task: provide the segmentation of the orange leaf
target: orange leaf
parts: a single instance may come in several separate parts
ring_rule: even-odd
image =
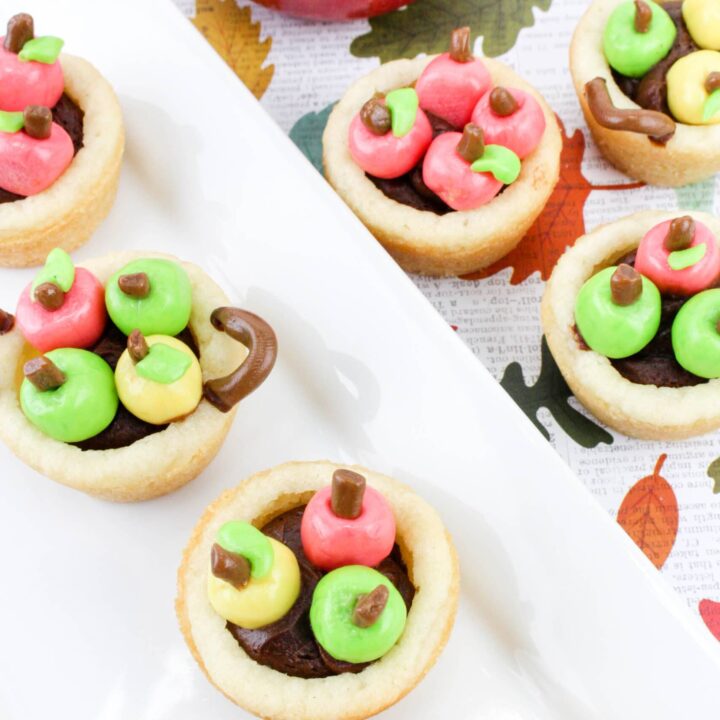
[[[707,599],[703,599],[699,604],[699,612],[706,625],[716,639],[720,640],[720,603]]]
[[[619,509],[617,520],[632,539],[658,569],[662,567],[671,551],[675,541],[679,524],[677,499],[671,485],[659,474],[668,455],[662,454],[658,459],[652,475],[643,478],[634,485],[627,494]]]
[[[547,280],[559,257],[579,237],[585,233],[584,206],[591,190],[622,190],[641,187],[643,183],[633,183],[614,186],[592,186],[582,173],[582,166],[585,150],[585,138],[581,130],[577,129],[571,137],[567,135],[562,121],[557,117],[562,133],[563,143],[561,154],[559,181],[541,214],[515,249],[495,263],[481,271],[463,277],[472,280],[491,276],[508,267],[514,268],[510,281],[512,285],[521,283],[538,270],[543,280]]]
[[[274,72],[274,65],[263,67],[271,47],[272,41],[270,37],[260,42],[261,27],[259,22],[253,22],[250,7],[239,8],[233,0],[196,0],[196,10],[193,23],[258,99],[263,95],[270,83]]]

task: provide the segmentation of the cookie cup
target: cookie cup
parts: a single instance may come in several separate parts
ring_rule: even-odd
[[[464,274],[486,267],[512,250],[524,236],[543,209],[558,180],[562,138],[554,113],[542,96],[516,73],[502,63],[486,58],[481,59],[491,73],[494,84],[521,89],[535,97],[545,113],[546,129],[538,146],[522,163],[522,171],[518,179],[490,202],[472,211],[454,211],[441,216],[429,211],[420,211],[390,199],[370,181],[353,159],[348,148],[348,132],[351,121],[366,101],[376,92],[385,93],[396,88],[412,85],[435,56],[390,61],[353,84],[331,113],[323,137],[323,161],[326,178],[351,209],[406,271],[441,276]]]
[[[22,369],[25,361],[38,353],[26,343],[16,326],[10,333],[0,337],[0,437],[19,458],[32,468],[58,482],[91,495],[114,501],[140,501],[169,493],[195,478],[209,463],[219,450],[232,423],[236,409],[224,414],[203,399],[192,414],[163,430],[122,448],[106,450],[85,450],[50,438],[35,427],[23,414],[19,400],[19,388],[23,378]],[[211,326],[210,315],[214,309],[229,304],[226,295],[212,279],[196,265],[179,261],[188,274],[192,287],[192,312],[189,325],[200,352],[200,363],[204,380],[226,375],[239,366],[247,355],[246,347]],[[89,261],[80,265],[93,273],[104,285],[113,273],[132,260],[142,257],[170,257],[151,253],[124,252]]]
[[[603,30],[612,11],[626,0],[594,0],[581,19],[575,30],[570,48],[570,67],[576,91],[588,126],[601,152],[610,163],[629,176],[653,185],[670,186],[681,186],[703,180],[720,170],[720,125],[694,126],[676,122],[676,132],[666,145],[661,145],[638,133],[608,129],[597,123],[589,108],[584,88],[585,84],[597,77],[605,79],[610,96],[615,106],[622,109],[639,109],[638,105],[623,93],[615,81],[603,51]]]
[[[124,130],[120,106],[111,86],[89,62],[75,56],[61,55],[61,62],[65,79],[65,93],[84,111],[83,132],[83,147],[74,157],[70,165],[55,183],[43,192],[17,201],[0,204],[0,265],[7,267],[24,267],[42,264],[50,250],[57,246],[70,251],[85,243],[110,210],[116,195],[124,146]]]
[[[606,224],[583,236],[560,258],[546,287],[541,306],[541,318],[548,345],[561,372],[577,399],[605,424],[629,436],[652,440],[674,440],[698,435],[720,427],[720,378],[691,387],[674,388],[637,384],[626,379],[614,368],[609,359],[591,350],[581,350],[574,329],[575,324],[574,311],[576,298],[584,282],[600,270],[615,263],[626,254],[636,249],[645,233],[658,223],[678,217],[678,213],[646,211]],[[692,216],[705,224],[720,238],[720,220],[702,212],[689,212]]]
[[[357,674],[347,673],[320,679],[291,677],[255,662],[242,649],[225,627],[225,620],[212,609],[207,597],[207,581],[210,553],[218,528],[226,521],[237,519],[249,521],[259,527],[286,511],[307,503],[315,492],[328,485],[334,471],[342,466],[326,462],[291,462],[254,475],[235,488],[225,491],[205,512],[195,529],[185,550],[179,571],[176,610],[182,632],[194,657],[210,681],[231,700],[258,717],[274,720],[359,720],[372,716],[398,701],[420,681],[434,663],[446,643],[455,618],[459,589],[459,568],[452,540],[434,509],[406,486],[390,478],[359,467],[352,468],[366,477],[368,485],[380,491],[392,508],[397,523],[397,541],[416,592],[401,639],[386,655]]]

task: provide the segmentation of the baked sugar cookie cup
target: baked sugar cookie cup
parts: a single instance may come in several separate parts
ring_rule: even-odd
[[[116,195],[124,146],[124,129],[120,107],[112,87],[94,67],[84,59],[64,54],[56,56],[63,42],[56,38],[33,37],[32,19],[24,14],[11,19],[5,38],[13,36],[15,45],[0,47],[0,68],[4,77],[0,95],[0,266],[23,267],[41,264],[51,248],[60,247],[69,251],[85,243],[110,210]],[[35,116],[23,122],[29,108],[35,108]],[[44,117],[47,126],[43,130],[37,117]],[[28,51],[35,60],[22,60]],[[46,41],[53,41],[50,55]]]
[[[720,278],[720,221],[705,213],[644,211],[602,226],[578,239],[561,257],[547,285],[541,307],[542,325],[551,351],[563,375],[578,400],[607,425],[628,435],[645,439],[681,439],[720,428],[720,296],[716,287]]]
[[[152,253],[124,252],[89,261],[76,268],[65,252],[56,248],[34,280],[21,294],[15,315],[0,310],[0,437],[23,462],[51,479],[91,495],[114,501],[139,501],[169,493],[197,477],[218,452],[237,412],[237,403],[265,380],[275,361],[277,346],[273,330],[257,315],[231,307],[222,289],[197,265]]]
[[[720,17],[712,8],[716,0],[687,0],[683,2],[643,3],[647,27],[642,33],[635,26],[637,7],[631,0],[593,0],[574,32],[570,52],[570,69],[586,122],[602,154],[618,169],[632,177],[654,185],[679,186],[703,180],[720,170],[720,114],[712,107],[720,98],[711,99],[715,86],[710,76],[720,71]],[[704,31],[715,37],[708,44]]]
[[[275,720],[362,720],[396,703],[418,683],[434,663],[446,643],[455,618],[459,588],[459,571],[453,544],[437,513],[409,488],[392,479],[360,467],[349,468],[328,462],[292,462],[258,473],[222,494],[205,512],[190,538],[179,570],[176,609],[181,629],[196,661],[212,683],[231,700],[259,717]],[[365,491],[358,502],[358,487]]]
[[[488,58],[473,58],[467,47],[468,35],[453,34],[450,53],[388,62],[353,84],[331,113],[323,137],[323,161],[326,178],[351,209],[406,271],[434,275],[457,275],[477,270],[494,262],[515,247],[543,209],[558,180],[562,139],[554,113],[539,93],[509,67]],[[416,117],[412,129],[403,136],[402,121]],[[462,139],[465,148],[461,157],[456,151]]]

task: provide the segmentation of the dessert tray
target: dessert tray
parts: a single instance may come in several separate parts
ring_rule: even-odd
[[[100,230],[74,257],[78,262],[115,251],[151,248],[197,262],[221,284],[233,302],[249,307],[272,323],[279,340],[278,364],[261,392],[243,401],[224,447],[202,475],[172,495],[140,504],[109,504],[50,482],[0,447],[0,534],[5,580],[0,606],[5,622],[0,654],[0,716],[9,720],[44,718],[250,718],[208,684],[185,646],[173,609],[181,551],[204,506],[245,477],[288,460],[321,460],[366,465],[406,483],[435,507],[454,538],[462,571],[458,623],[439,662],[415,690],[381,717],[389,718],[639,718],[718,717],[720,654],[717,644],[625,534],[603,511],[521,412],[393,262],[169,0],[27,0],[22,9],[41,17],[81,54],[91,57],[118,93],[128,135],[117,202]],[[1,270],[0,306],[11,306],[34,272]]]

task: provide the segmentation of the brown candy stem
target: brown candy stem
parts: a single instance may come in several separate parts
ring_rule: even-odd
[[[611,277],[611,294],[612,300],[615,304],[623,306],[631,305],[638,299],[642,292],[642,276],[630,265],[623,263],[618,266]]]
[[[32,16],[26,13],[20,13],[12,17],[7,24],[7,29],[4,41],[4,48],[10,52],[17,54],[21,51],[26,42],[34,38],[34,22]]]
[[[217,543],[214,543],[211,549],[211,571],[213,575],[227,582],[234,587],[239,590],[246,586],[250,579],[251,569],[249,562],[244,556],[229,551],[225,549]]]
[[[221,307],[213,311],[210,321],[217,330],[226,332],[229,336],[245,345],[249,351],[247,358],[235,371],[226,376],[206,381],[204,387],[204,397],[221,412],[227,412],[264,382],[275,364],[277,353],[277,341],[274,331],[263,319],[252,313],[234,307]]]
[[[137,363],[144,359],[149,354],[149,348],[144,336],[138,329],[134,329],[128,337],[127,344],[128,353],[133,362]]]
[[[469,122],[465,127],[463,131],[462,137],[456,148],[456,152],[464,159],[468,162],[472,163],[483,155],[484,151],[484,134],[482,128]]]
[[[347,469],[338,469],[333,473],[331,495],[331,508],[334,514],[339,517],[351,519],[357,518],[362,513],[362,505],[367,481],[363,475]]]
[[[367,594],[359,596],[353,612],[352,621],[355,626],[362,628],[367,628],[373,625],[378,619],[385,608],[389,598],[389,589],[383,584],[377,586],[374,590]]]
[[[45,139],[49,137],[51,133],[53,119],[51,111],[48,107],[37,105],[28,105],[24,111],[24,130],[30,136],[37,139]]]
[[[370,98],[362,107],[360,111],[360,118],[365,127],[371,132],[376,135],[383,135],[390,131],[391,127],[391,116],[389,111],[385,104],[378,98]]]
[[[676,126],[674,121],[666,114],[659,112],[635,108],[631,109],[620,109],[615,107],[609,94],[605,78],[597,77],[585,84],[585,92],[589,108],[594,118],[600,125],[609,129],[629,131],[647,135],[657,142],[666,143],[675,132]]]
[[[470,28],[466,26],[453,30],[451,34],[449,49],[449,55],[452,60],[462,63],[468,62],[474,59],[470,43]]]
[[[490,107],[494,114],[503,117],[511,115],[518,110],[518,106],[517,102],[511,93],[505,87],[497,86],[491,91],[489,99]]]
[[[148,296],[150,292],[150,285],[149,278],[145,272],[123,275],[118,278],[118,285],[121,291],[128,296],[142,299]]]
[[[65,383],[66,379],[65,375],[51,360],[44,356],[40,356],[26,362],[23,368],[24,376],[40,391],[47,391],[57,389]]]
[[[58,286],[51,282],[46,282],[41,284],[35,289],[34,296],[35,300],[45,309],[51,312],[56,311],[62,307],[64,303],[65,295],[64,291]]]
[[[652,17],[652,10],[649,4],[643,0],[635,0],[635,15],[634,24],[635,30],[639,33],[646,33],[650,28]]]
[[[13,315],[1,309],[0,310],[0,336],[6,334],[12,330],[15,323],[15,319]]]
[[[716,90],[720,89],[720,72],[710,72],[705,81],[705,88],[708,94],[710,94]]]
[[[671,222],[664,243],[665,248],[670,251],[674,251],[686,249],[691,245],[695,235],[695,220],[690,216],[686,215],[675,219]]]

